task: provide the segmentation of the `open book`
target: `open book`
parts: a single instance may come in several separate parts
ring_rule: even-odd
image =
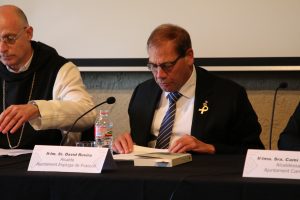
[[[135,159],[134,160],[134,166],[146,166],[165,167],[171,167],[188,162],[192,161],[192,157],[191,154],[185,153],[178,153],[160,152],[156,152],[154,153],[149,153],[137,155],[139,157]]]
[[[137,155],[149,153],[162,152],[168,152],[168,149],[158,149],[147,147],[140,146],[136,145],[134,145],[133,150],[134,151],[128,154],[119,154],[113,155],[114,160],[133,160],[140,157],[137,156]]]

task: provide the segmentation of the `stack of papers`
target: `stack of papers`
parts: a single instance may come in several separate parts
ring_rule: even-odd
[[[164,167],[171,167],[188,162],[192,161],[192,157],[191,154],[187,153],[182,153],[158,152],[156,153],[151,153],[143,154],[139,155],[139,158],[135,159],[134,160],[134,166],[145,166]]]
[[[192,157],[191,154],[185,153],[172,153],[168,152],[168,149],[158,149],[134,145],[134,148],[132,153],[126,154],[121,154],[113,155],[114,160],[133,160],[134,162],[134,166],[146,166],[165,167],[171,167],[188,162],[192,161]]]

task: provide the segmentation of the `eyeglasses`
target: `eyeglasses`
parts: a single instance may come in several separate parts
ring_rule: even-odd
[[[18,40],[28,27],[24,27],[23,29],[16,34],[11,34],[1,37],[0,38],[0,42],[4,42],[6,44],[11,45],[15,44],[16,40]]]
[[[157,72],[159,66],[164,72],[170,72],[176,64],[180,58],[184,57],[183,55],[179,55],[174,61],[167,62],[159,64],[150,63],[150,61],[147,65],[148,69],[152,71],[153,72]]]

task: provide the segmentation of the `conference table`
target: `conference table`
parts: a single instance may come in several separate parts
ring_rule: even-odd
[[[122,199],[126,200],[145,199],[205,199],[256,200],[262,199],[283,200],[300,199],[300,180],[255,178],[246,178],[242,177],[245,155],[193,155],[193,161],[188,163],[169,168],[149,167],[135,167],[132,161],[116,161],[117,169],[111,170],[105,170],[98,174],[82,173],[52,172],[37,172],[27,171],[31,154],[19,155],[21,156],[11,157],[5,156],[0,157],[0,200],[22,199],[61,200],[69,200],[80,199],[84,200],[95,199]]]

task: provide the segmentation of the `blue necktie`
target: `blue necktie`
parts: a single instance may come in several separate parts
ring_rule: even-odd
[[[168,97],[169,101],[169,107],[163,119],[159,132],[157,139],[155,148],[161,149],[165,149],[169,147],[170,138],[172,133],[172,130],[174,122],[176,110],[176,101],[183,95],[178,92],[172,92],[174,93],[169,93],[167,97]]]

